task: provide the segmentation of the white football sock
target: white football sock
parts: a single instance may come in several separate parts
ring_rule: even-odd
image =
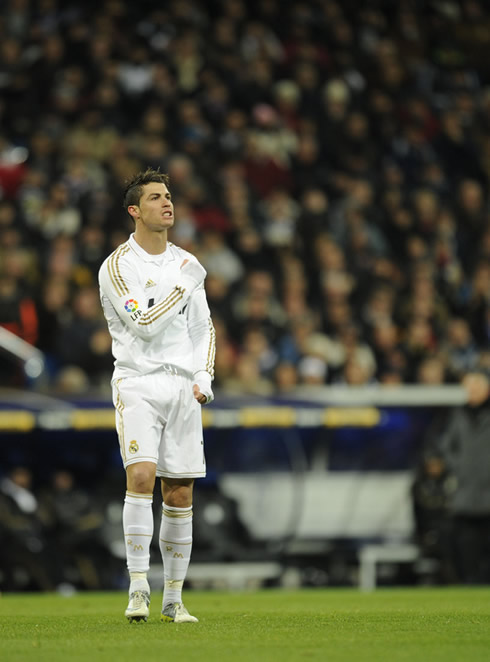
[[[128,568],[131,580],[130,587],[130,593],[136,590],[149,590],[147,575],[150,564],[150,547],[153,535],[154,521],[152,507],[153,494],[140,494],[132,492],[126,492],[123,511],[123,524]]]
[[[163,606],[171,603],[182,602],[182,588],[190,560],[192,545],[192,507],[182,508],[167,506],[163,503],[159,543],[164,567],[164,583]]]

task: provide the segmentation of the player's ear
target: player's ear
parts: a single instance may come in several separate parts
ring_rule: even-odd
[[[139,217],[139,207],[136,205],[132,205],[128,206],[128,212],[131,217],[135,220]]]

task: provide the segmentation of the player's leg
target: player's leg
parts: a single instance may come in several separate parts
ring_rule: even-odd
[[[155,481],[156,465],[151,462],[140,462],[128,466],[126,470],[127,480],[127,488],[123,511],[123,525],[128,569],[130,578],[129,601],[125,614],[130,621],[147,620],[149,614],[150,588],[147,577],[150,564],[150,547],[153,535],[154,522],[152,509],[153,489]]]
[[[188,613],[182,602],[182,589],[189,565],[192,546],[192,509],[193,479],[176,479],[162,478],[162,489],[163,503],[160,533],[160,546],[164,568],[164,590],[162,608],[162,621],[179,623],[186,622],[197,622],[198,619]]]
[[[169,405],[164,413],[166,422],[159,451],[157,474],[162,480],[163,507],[160,534],[160,546],[164,567],[165,586],[164,591],[162,620],[179,623],[198,621],[195,617],[189,615],[182,603],[182,588],[189,564],[192,545],[192,503],[194,478],[205,477],[206,470],[203,446],[203,438],[201,408],[192,395],[192,379],[181,376],[163,376],[160,393],[169,393],[167,401]]]
[[[126,470],[127,486],[123,510],[123,527],[128,570],[130,576],[129,603],[125,613],[130,622],[134,620],[147,620],[149,613],[150,587],[147,578],[150,560],[150,549],[153,533],[154,523],[152,505],[160,432],[156,432],[155,413],[141,393],[153,385],[146,383],[146,378],[129,378],[116,383],[114,389],[114,402],[117,413],[116,420],[122,459]]]

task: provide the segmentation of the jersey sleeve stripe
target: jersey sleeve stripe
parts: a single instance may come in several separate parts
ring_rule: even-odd
[[[155,306],[154,306],[144,314],[140,321],[153,321],[162,315],[162,307],[166,312],[169,308],[169,304],[175,305],[183,296],[183,292],[177,286],[164,300]]]
[[[151,313],[145,313],[138,322],[139,325],[146,326],[154,322],[178,303],[183,297],[185,290],[177,286],[169,296],[161,303],[151,309]]]
[[[112,263],[114,258],[112,255],[109,259],[107,266],[108,272],[113,286],[118,297],[122,295],[119,287],[115,279],[113,271],[113,267]]]
[[[122,256],[129,252],[129,246],[125,245],[118,255],[115,261],[115,268],[117,273],[117,277],[121,285],[121,289],[124,294],[129,294],[129,289],[122,276],[120,270],[119,265],[119,261]]]
[[[108,264],[109,274],[115,289],[119,297],[129,293],[129,290],[120,272],[119,263],[120,258],[129,251],[128,245],[124,245],[116,250],[111,257]]]
[[[206,371],[212,376],[214,376],[214,364],[216,348],[216,333],[213,325],[211,319],[209,319],[210,335],[210,340],[208,350],[207,360],[206,367]]]
[[[122,294],[119,286],[115,279],[115,274],[113,264],[115,258],[120,249],[116,249],[118,250],[110,256],[108,263],[108,272],[115,290],[118,296],[121,296]]]

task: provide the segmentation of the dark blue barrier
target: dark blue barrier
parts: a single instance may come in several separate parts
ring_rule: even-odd
[[[209,481],[222,472],[293,471],[317,468],[322,464],[331,471],[391,471],[411,469],[415,466],[427,428],[442,409],[438,406],[364,406],[350,407],[307,402],[251,401],[247,403],[240,399],[219,399],[203,411]],[[59,468],[71,468],[84,483],[96,482],[121,467],[112,403],[105,400],[51,400],[12,393],[0,399],[0,473],[18,464],[26,465],[45,475]]]

